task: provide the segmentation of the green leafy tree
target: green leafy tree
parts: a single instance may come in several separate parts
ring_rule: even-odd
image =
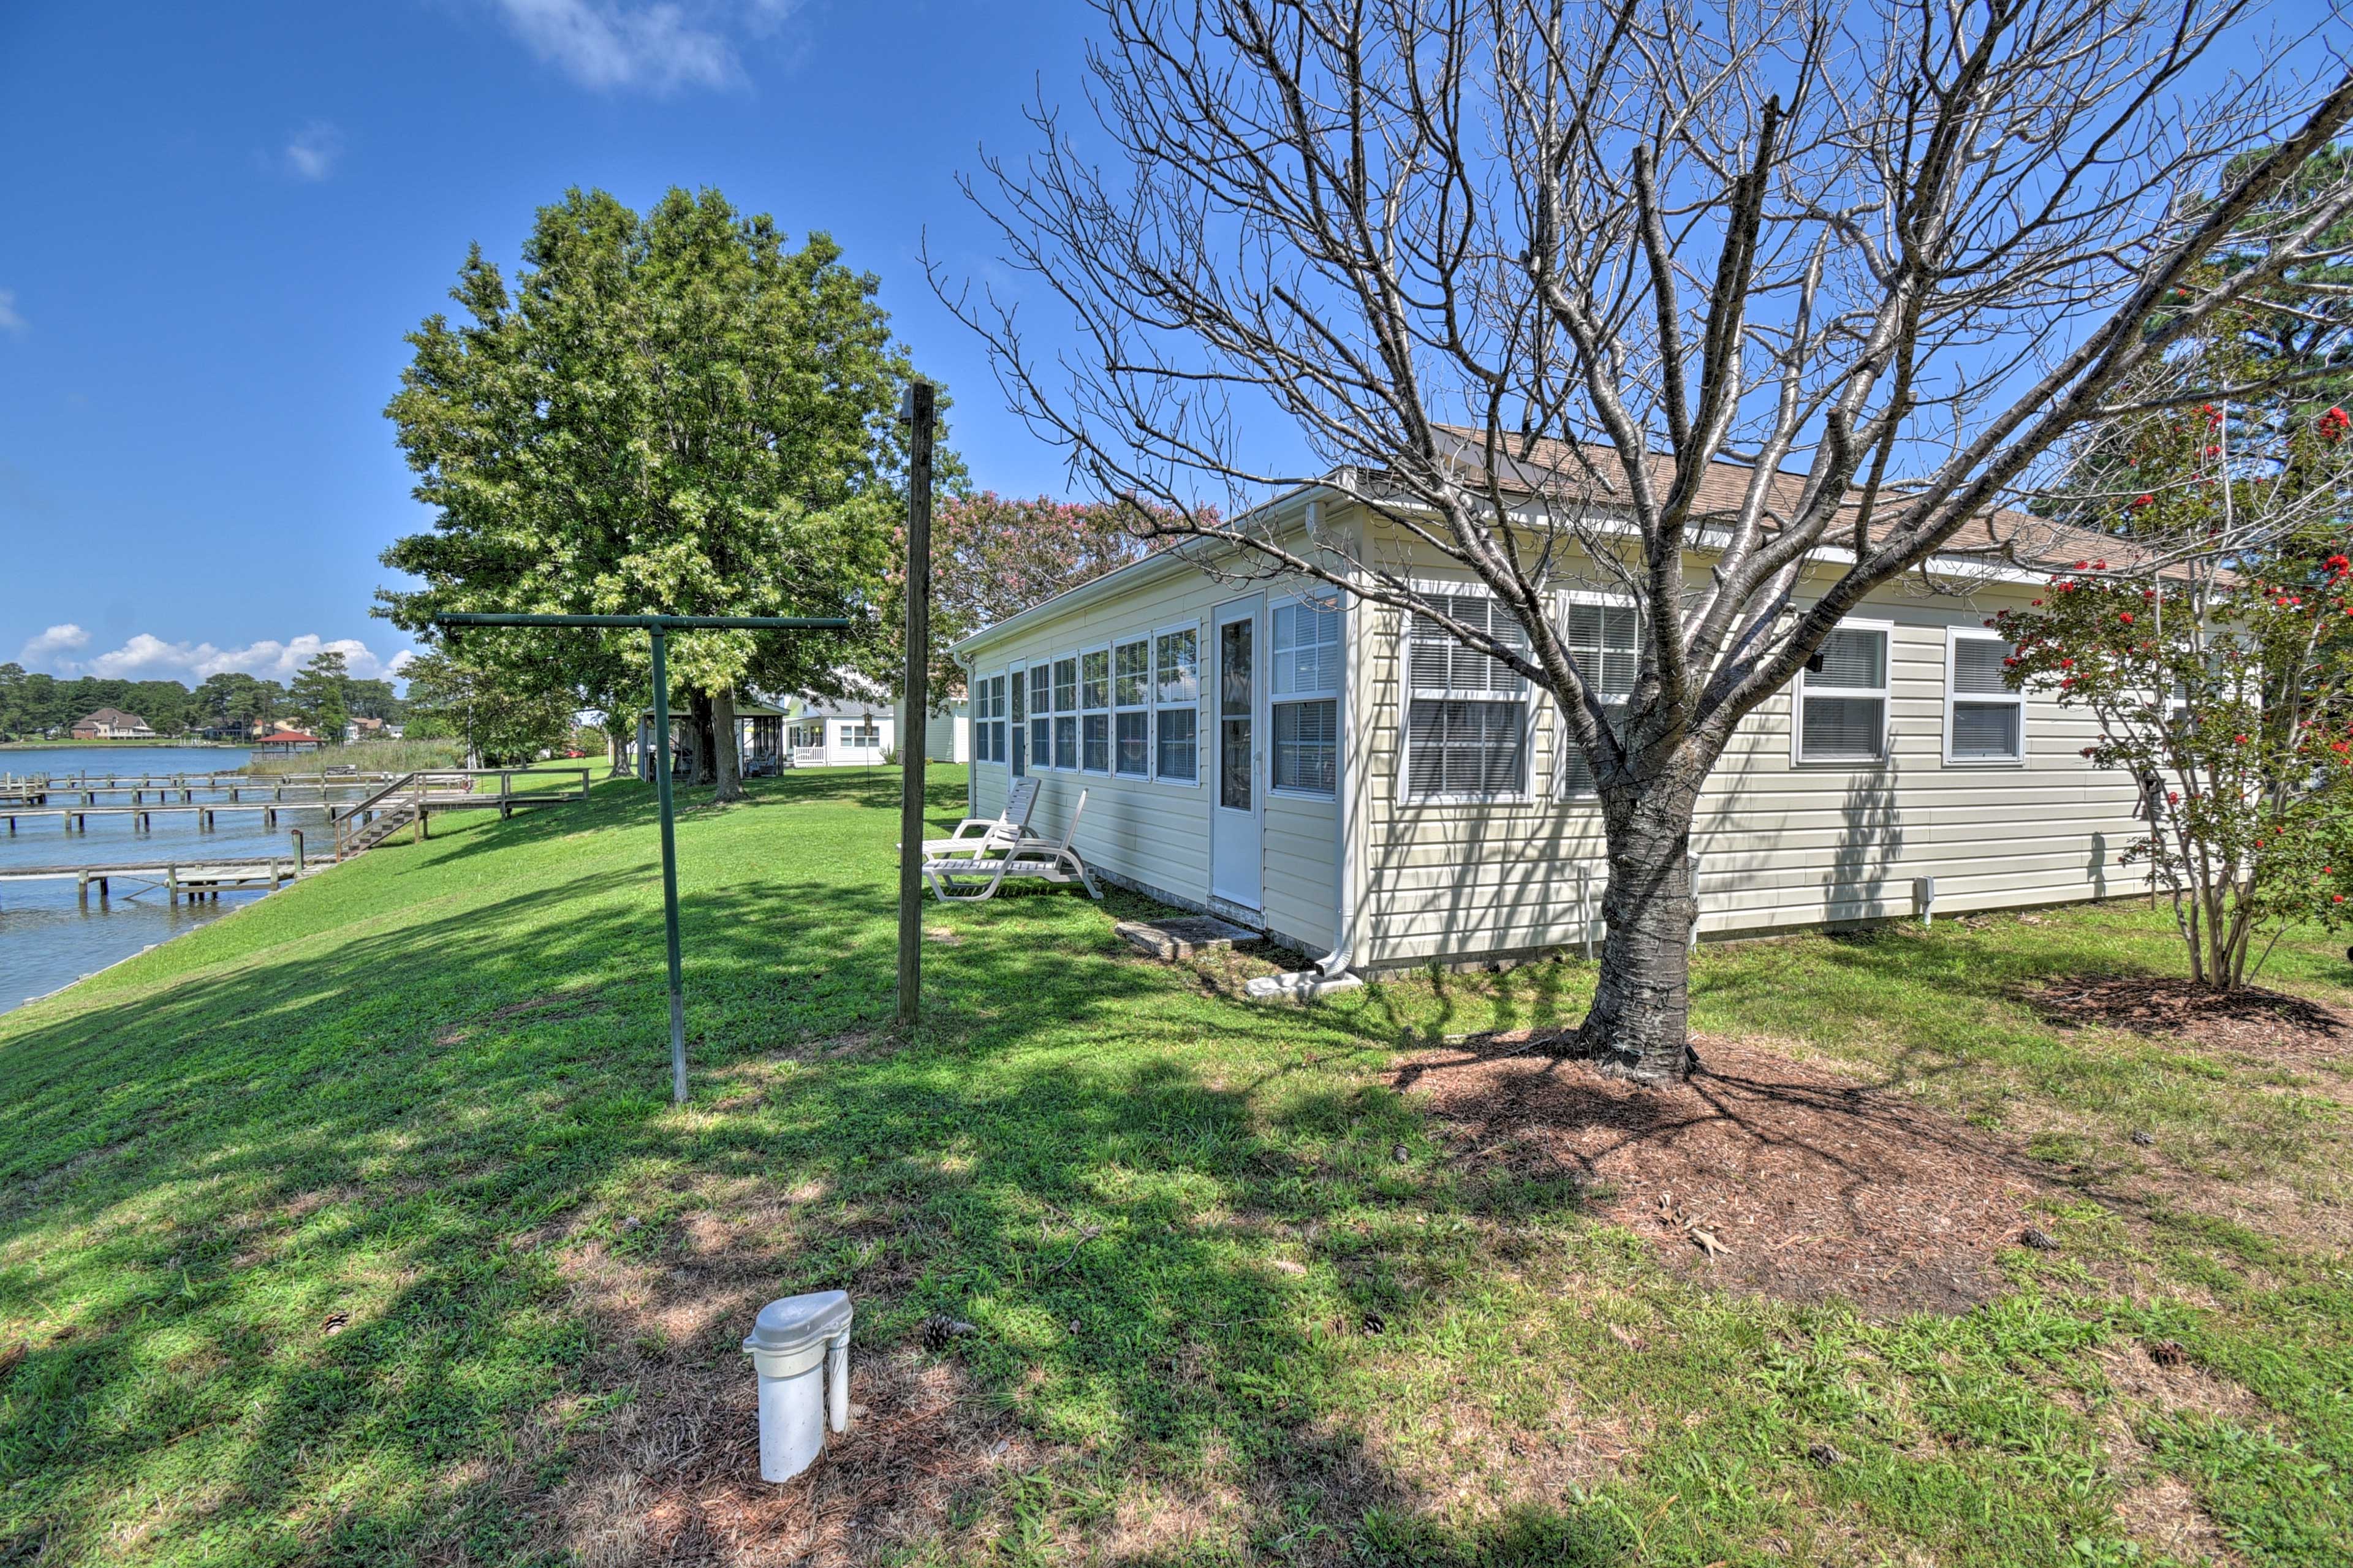
[[[2208,404],[2138,422],[2118,447],[2125,468],[2149,487],[2121,499],[2115,524],[2130,556],[2078,562],[2025,611],[2005,611],[1992,621],[2016,643],[2006,671],[2011,685],[2094,713],[2102,733],[2084,753],[2096,766],[2126,771],[2140,782],[2146,830],[2121,858],[2145,864],[2170,898],[2194,981],[2225,990],[2244,983],[2263,935],[2308,919],[2334,928],[2347,923],[2353,889],[2353,547],[2345,513],[2353,419],[2333,405],[2295,430],[2265,466],[2230,461],[2221,408]]]
[[[483,767],[522,764],[536,759],[542,752],[563,748],[571,733],[576,714],[568,694],[527,673],[519,677],[504,664],[480,664],[438,650],[421,657],[406,668],[411,738],[454,738],[464,742],[469,755]]]
[[[453,290],[463,321],[435,315],[409,338],[415,356],[389,410],[436,526],[396,542],[383,559],[425,586],[380,594],[381,612],[431,640],[431,617],[450,610],[725,615],[843,614],[875,626],[905,458],[894,412],[910,368],[874,299],[878,280],[842,266],[839,247],[820,233],[793,249],[769,216],[741,216],[716,191],[672,191],[642,217],[603,192],[575,192],[539,213],[513,290],[476,248]],[[845,654],[832,639],[712,633],[674,638],[671,662],[681,711],[696,715],[719,798],[741,793],[732,702],[739,684],[793,689],[821,679]],[[465,657],[554,681],[625,730],[645,688],[643,637],[565,632],[469,637]]]
[[[340,651],[329,649],[315,655],[293,679],[290,694],[293,709],[313,733],[331,742],[341,742],[350,719],[346,689],[350,680],[347,658]]]

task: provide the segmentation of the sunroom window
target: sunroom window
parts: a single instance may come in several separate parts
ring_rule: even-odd
[[[1272,788],[1328,797],[1336,792],[1337,701],[1341,675],[1341,615],[1335,599],[1325,597],[1277,605],[1271,615],[1272,662],[1271,671]]]
[[[1155,639],[1154,716],[1155,776],[1164,781],[1188,784],[1198,783],[1198,631],[1194,627],[1158,633]]]
[[[1111,733],[1110,698],[1110,650],[1106,648],[1085,652],[1081,658],[1081,692],[1082,766],[1087,772],[1106,773],[1110,771]]]
[[[1075,771],[1080,767],[1078,710],[1078,658],[1074,655],[1053,661],[1054,765],[1059,770]]]
[[[1053,766],[1050,737],[1053,709],[1050,666],[1041,663],[1029,668],[1029,745],[1028,763],[1032,769],[1050,769]]]
[[[1148,777],[1151,772],[1150,738],[1151,713],[1150,643],[1145,637],[1118,644],[1113,650],[1113,772],[1124,776]]]

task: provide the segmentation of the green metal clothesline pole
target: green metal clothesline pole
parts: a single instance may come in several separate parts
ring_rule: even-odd
[[[655,759],[667,962],[673,1101],[683,1106],[688,1095],[681,951],[678,903],[666,658],[667,633],[679,630],[718,629],[777,630],[843,630],[853,624],[844,617],[611,616],[538,614],[452,613],[434,617],[434,624],[447,629],[463,626],[585,627],[646,630],[649,635]]]

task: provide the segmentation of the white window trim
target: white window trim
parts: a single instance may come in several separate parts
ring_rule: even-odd
[[[1111,702],[1114,694],[1111,644],[1084,647],[1079,655],[1079,678],[1076,693],[1079,717],[1079,771],[1092,776],[1112,777],[1112,749],[1115,742],[1115,728],[1110,717],[1115,710]],[[1100,769],[1086,767],[1086,718],[1091,715],[1103,715],[1105,725],[1105,766]],[[1086,658],[1099,653],[1105,660],[1103,706],[1092,709],[1086,706]]]
[[[1548,700],[1546,704],[1555,721],[1549,795],[1554,803],[1599,806],[1599,790],[1573,791],[1568,786],[1569,760],[1576,744],[1557,701]],[[1588,605],[1640,611],[1638,602],[1633,595],[1579,589],[1556,590],[1553,596],[1560,615],[1554,630],[1566,645],[1567,611],[1571,605]],[[1637,628],[1636,656],[1639,662],[1641,632]],[[1630,707],[1630,692],[1624,702]]]
[[[1885,768],[1892,760],[1894,731],[1892,694],[1896,658],[1894,620],[1848,616],[1842,617],[1834,629],[1876,630],[1883,635],[1883,686],[1878,689],[1829,688],[1821,694],[1852,697],[1878,696],[1882,702],[1882,727],[1878,754],[1874,757],[1806,758],[1801,755],[1806,672],[1802,665],[1789,685],[1789,755],[1792,767],[1813,771],[1852,771]]]
[[[1149,782],[1156,767],[1154,675],[1155,635],[1147,632],[1116,637],[1111,644],[1111,777],[1135,783]],[[1118,768],[1118,717],[1130,713],[1142,713],[1145,721],[1145,752],[1144,771],[1138,773],[1121,773]],[[1122,704],[1119,700],[1118,656],[1123,647],[1141,645],[1145,653],[1142,703]]]
[[[1032,674],[1042,669],[1047,677],[1049,705],[1041,710],[1036,704],[1034,689],[1027,704],[1028,721],[1032,726],[1032,742],[1027,760],[1028,772],[1031,774],[1052,772],[1051,749],[1052,713],[1051,705],[1052,656],[1049,655],[1025,662],[1025,671]],[[1042,758],[1034,743],[1037,723],[1041,720],[1045,722],[1048,743]]]
[[[1345,699],[1349,625],[1347,601],[1337,588],[1304,589],[1280,596],[1270,596],[1265,605],[1267,637],[1266,725],[1268,795],[1314,803],[1335,803],[1343,785],[1343,762],[1346,750],[1346,705]],[[1329,605],[1339,618],[1336,645],[1341,672],[1336,685],[1310,691],[1276,694],[1273,689],[1272,660],[1276,655],[1273,628],[1276,609],[1306,602]],[[1335,703],[1335,786],[1330,793],[1280,787],[1273,784],[1274,710],[1280,706],[1326,700]]]
[[[1943,760],[1946,766],[1968,769],[2021,769],[2026,766],[2030,749],[2026,700],[2023,691],[1999,696],[1988,693],[1958,694],[1955,683],[1957,643],[1966,638],[2000,643],[2007,652],[2014,652],[2014,647],[1994,632],[1977,627],[1953,626],[1947,627],[1943,717],[1944,721]],[[1957,757],[1953,752],[1956,705],[1961,701],[1988,706],[2007,700],[2014,703],[2018,710],[2019,753],[2014,757]]]
[[[1524,764],[1524,785],[1519,791],[1491,794],[1444,794],[1417,796],[1410,792],[1411,744],[1410,706],[1417,695],[1428,695],[1434,700],[1502,702],[1514,700],[1491,692],[1415,688],[1411,679],[1412,610],[1399,609],[1398,630],[1398,760],[1395,787],[1397,810],[1440,806],[1504,806],[1535,805],[1541,797],[1535,792],[1535,721],[1539,689],[1525,683],[1518,699],[1523,708],[1521,743]],[[1416,594],[1496,596],[1483,583],[1416,578],[1409,585]]]
[[[1083,744],[1082,727],[1079,722],[1080,709],[1078,705],[1081,688],[1080,650],[1071,649],[1051,655],[1048,662],[1050,694],[1055,700],[1049,725],[1050,748],[1056,757],[1052,771],[1074,773],[1082,772]],[[1065,715],[1071,719],[1074,735],[1072,765],[1066,768],[1060,764],[1059,729],[1060,721]],[[1071,705],[1067,710],[1060,706],[1058,665],[1066,658],[1073,664],[1073,678],[1071,689]]]
[[[1027,692],[1023,691],[1023,718],[1019,721],[1013,721],[1011,697],[1015,689],[1026,678],[1026,662],[1013,660],[1006,668],[1008,685],[1008,702],[1006,717],[1008,745],[1004,764],[1008,770],[1008,781],[1015,776],[1011,771],[1011,743],[1016,728],[1023,729],[1024,771],[1020,776],[1026,777],[1030,768],[1027,752],[1028,738],[1026,732],[1028,715]]]
[[[1147,634],[1152,660],[1149,709],[1153,715],[1150,737],[1150,782],[1171,789],[1196,790],[1204,787],[1204,727],[1201,711],[1207,693],[1201,676],[1202,653],[1208,639],[1202,620],[1198,618],[1155,626]],[[1192,702],[1162,703],[1158,696],[1157,642],[1162,636],[1184,632],[1194,633],[1196,696]],[[1192,778],[1163,776],[1159,771],[1158,714],[1162,711],[1181,711],[1188,708],[1195,713],[1195,765]]]

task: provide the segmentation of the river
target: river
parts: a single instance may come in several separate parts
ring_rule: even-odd
[[[86,909],[79,903],[74,881],[0,881],[0,1013],[229,912],[264,894],[232,892],[215,901],[173,903],[163,889],[127,890],[118,884],[111,897],[101,900],[93,889]],[[291,828],[302,829],[310,854],[332,853],[324,806],[280,805],[276,828],[266,830],[259,812],[222,812],[211,830],[200,830],[193,813],[158,813],[144,830],[130,816],[92,816],[86,832],[66,832],[56,816],[24,816],[11,837],[0,822],[0,873],[32,868],[292,855]],[[243,749],[219,747],[66,747],[0,751],[0,775],[115,775],[225,773],[242,768],[250,754]],[[131,804],[124,796],[101,796],[100,804]]]

